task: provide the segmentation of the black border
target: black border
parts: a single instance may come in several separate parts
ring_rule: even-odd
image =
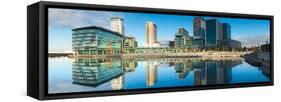
[[[168,92],[181,91],[200,90],[211,89],[234,88],[243,87],[260,86],[264,86],[273,85],[273,59],[274,61],[273,54],[273,16],[269,15],[260,15],[248,14],[228,13],[216,12],[194,11],[185,10],[167,9],[146,8],[138,7],[115,6],[113,5],[96,5],[90,4],[70,3],[54,2],[44,1],[40,1],[39,6],[40,4],[39,10],[40,8],[39,19],[40,26],[39,28],[41,37],[39,37],[39,44],[44,46],[40,46],[39,57],[40,67],[39,71],[40,73],[39,78],[42,80],[39,80],[39,85],[42,87],[39,87],[39,96],[42,96],[38,99],[55,99],[68,98],[89,97],[102,96],[119,95],[138,94],[151,93]],[[227,85],[217,85],[195,86],[180,87],[166,88],[160,88],[138,89],[123,90],[109,91],[87,92],[64,93],[54,94],[48,94],[48,8],[60,8],[73,9],[94,10],[117,11],[128,12],[151,13],[162,14],[185,15],[200,16],[223,17],[240,18],[259,19],[270,20],[270,33],[271,53],[270,78],[270,82],[243,83]]]

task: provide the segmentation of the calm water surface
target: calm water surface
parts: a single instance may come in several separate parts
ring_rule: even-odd
[[[178,86],[193,86],[202,85],[225,84],[241,83],[256,82],[266,82],[270,81],[268,77],[268,71],[264,71],[264,69],[253,66],[249,64],[242,59],[230,60],[206,60],[198,59],[178,58],[156,59],[72,59],[65,57],[60,57],[58,58],[49,58],[48,81],[49,87],[47,92],[52,93],[85,92],[93,91],[116,90],[145,88],[173,87]]]

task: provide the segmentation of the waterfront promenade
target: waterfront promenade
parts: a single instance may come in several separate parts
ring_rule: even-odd
[[[236,57],[240,57],[246,54],[251,53],[249,52],[231,52],[213,51],[209,51],[205,52],[194,52],[176,53],[147,53],[125,54],[114,54],[96,55],[69,55],[69,57],[73,57],[90,58],[108,58],[112,57],[129,58],[223,58],[227,57],[231,58]]]

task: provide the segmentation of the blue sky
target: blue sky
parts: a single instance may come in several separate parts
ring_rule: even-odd
[[[124,18],[125,35],[130,36],[134,36],[138,42],[140,47],[145,44],[145,22],[150,21],[154,22],[158,27],[158,40],[161,41],[174,40],[174,35],[179,27],[184,27],[189,33],[189,35],[193,36],[193,20],[194,16],[173,15],[161,14],[136,13],[120,12],[97,11],[89,10],[82,10],[60,9],[49,9],[49,51],[71,51],[71,37],[72,33],[71,29],[79,27],[89,26],[91,25],[100,26],[109,29],[110,27],[110,18],[118,16]],[[267,41],[269,41],[270,25],[269,20],[242,19],[232,18],[215,18],[224,23],[229,23],[231,27],[231,37],[242,42],[242,46],[251,46],[259,44],[263,44]],[[215,17],[203,17],[206,19],[212,19]]]

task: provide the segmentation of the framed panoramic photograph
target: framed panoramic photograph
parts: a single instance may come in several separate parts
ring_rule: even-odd
[[[101,5],[67,3],[42,1],[28,6],[28,81],[27,94],[32,97],[39,99],[73,98],[82,97],[115,95],[148,93],[179,91],[241,87],[273,85],[273,16],[214,12],[195,11],[164,9]]]

